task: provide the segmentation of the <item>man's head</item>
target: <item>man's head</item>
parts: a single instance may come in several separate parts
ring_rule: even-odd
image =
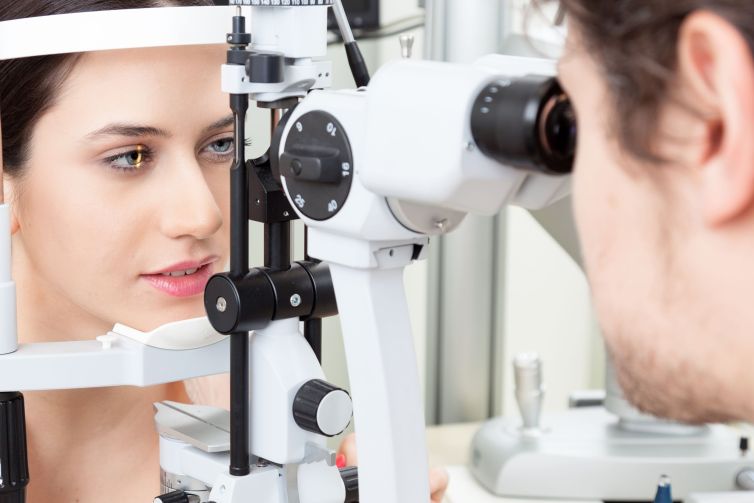
[[[567,51],[561,63],[561,81],[574,101],[579,123],[579,144],[574,186],[575,207],[587,267],[603,329],[627,396],[644,411],[691,422],[754,418],[754,401],[748,395],[754,381],[754,310],[750,306],[754,297],[754,64],[751,48],[754,44],[754,2],[742,0],[562,0],[571,21]]]

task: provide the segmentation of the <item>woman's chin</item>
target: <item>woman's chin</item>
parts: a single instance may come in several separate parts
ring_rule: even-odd
[[[168,308],[162,309],[158,312],[143,312],[141,316],[133,317],[126,320],[118,320],[116,322],[144,332],[149,332],[169,323],[206,316],[206,312],[203,305],[203,301],[200,299],[190,305],[174,306]]]

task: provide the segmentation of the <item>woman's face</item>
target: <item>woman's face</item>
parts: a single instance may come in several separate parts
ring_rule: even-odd
[[[21,180],[15,184],[16,217],[19,227],[14,243],[16,258],[28,265],[37,282],[35,289],[59,304],[97,320],[106,328],[117,322],[147,331],[167,322],[204,315],[202,291],[211,274],[224,270],[229,251],[229,171],[233,156],[232,122],[226,95],[221,92],[220,69],[225,49],[218,46],[142,49],[83,54],[64,85],[54,105],[38,122],[33,132],[29,162]]]

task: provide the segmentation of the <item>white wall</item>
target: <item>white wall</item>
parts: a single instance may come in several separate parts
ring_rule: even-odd
[[[587,282],[581,269],[559,246],[528,212],[514,208],[509,211],[507,217],[508,238],[507,245],[506,281],[504,294],[505,304],[503,353],[506,361],[503,395],[503,409],[506,414],[517,413],[513,388],[512,357],[521,352],[535,352],[541,355],[546,386],[545,410],[552,411],[566,408],[569,394],[576,389],[598,388],[602,386],[603,354],[598,332],[594,322]]]

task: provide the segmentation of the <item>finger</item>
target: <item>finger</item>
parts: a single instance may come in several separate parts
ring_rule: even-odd
[[[430,470],[429,478],[430,480],[430,488],[432,503],[441,503],[447,490],[449,483],[449,474],[444,468],[434,468]]]
[[[345,456],[345,466],[358,466],[358,458],[356,444],[356,438],[354,434],[348,434],[343,440],[341,444],[339,449],[338,454]]]

